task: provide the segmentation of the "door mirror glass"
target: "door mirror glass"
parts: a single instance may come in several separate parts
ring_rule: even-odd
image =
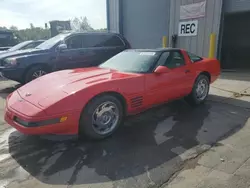
[[[155,69],[154,73],[159,74],[171,72],[169,71],[171,70],[166,67],[164,66],[159,66]]]
[[[65,44],[60,44],[57,48],[58,53],[59,52],[63,52],[62,51],[67,49],[67,45]]]

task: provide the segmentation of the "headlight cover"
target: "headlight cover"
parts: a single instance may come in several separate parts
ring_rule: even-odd
[[[62,116],[58,118],[51,119],[35,122],[28,122],[21,119],[17,117],[14,117],[14,121],[19,124],[25,127],[39,127],[49,125],[55,124],[62,123],[66,121],[67,121],[68,117],[66,116]]]
[[[15,58],[8,58],[4,60],[4,67],[10,67],[18,65],[17,64],[17,59]]]

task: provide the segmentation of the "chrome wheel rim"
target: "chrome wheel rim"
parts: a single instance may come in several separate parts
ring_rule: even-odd
[[[109,101],[103,103],[96,108],[92,116],[92,126],[94,130],[97,134],[104,135],[111,133],[117,126],[118,125],[119,117],[119,111],[117,105],[114,103]]]
[[[196,96],[199,101],[202,101],[207,97],[209,88],[209,84],[207,80],[205,79],[201,79],[198,83],[196,89]]]
[[[46,72],[42,70],[37,70],[39,71],[35,71],[32,75],[33,79],[40,77],[46,74]]]

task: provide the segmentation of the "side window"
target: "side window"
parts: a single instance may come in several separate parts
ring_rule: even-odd
[[[35,47],[43,43],[43,41],[36,41],[38,42],[34,42],[34,45]]]
[[[83,46],[84,48],[97,47],[111,47],[124,46],[124,44],[122,40],[119,37],[110,35],[95,34],[97,35],[87,35],[83,36]]]
[[[163,52],[158,61],[156,65],[156,67],[161,66],[165,66],[166,60],[168,57],[170,53],[168,52]]]
[[[83,35],[83,48],[89,48],[98,47],[102,47],[102,42],[103,44],[104,38],[100,35],[94,35],[90,34],[92,35]]]
[[[172,51],[167,58],[165,64],[165,66],[171,69],[183,66],[185,65],[185,61],[183,56],[180,52],[176,51]]]
[[[70,37],[70,38],[66,40],[66,42],[68,49],[77,49],[82,48],[82,36],[78,35],[76,36]]]
[[[102,45],[106,47],[113,47],[124,46],[124,45],[123,41],[118,37],[116,36],[105,36],[106,39],[105,40]]]
[[[187,53],[189,57],[193,64],[194,63],[202,60],[202,58],[193,54],[189,52],[187,52]]]
[[[37,43],[33,42],[35,43],[31,43],[27,45],[22,48],[24,50],[25,49],[29,49],[34,48],[40,44],[40,43],[41,42]]]
[[[29,49],[35,47],[34,44],[35,43],[30,43],[32,44],[29,44],[25,46],[22,48],[21,47],[22,50]]]

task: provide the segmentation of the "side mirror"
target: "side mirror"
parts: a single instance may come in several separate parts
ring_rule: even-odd
[[[155,69],[154,73],[158,74],[167,73],[171,71],[167,68],[168,67],[163,66],[159,66]]]
[[[62,52],[62,51],[67,49],[67,45],[65,44],[62,44],[58,45],[56,49],[57,49],[58,52]]]

